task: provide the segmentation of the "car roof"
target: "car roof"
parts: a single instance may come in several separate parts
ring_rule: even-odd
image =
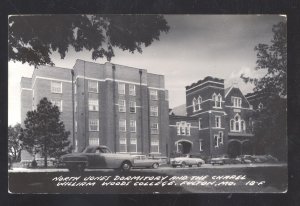
[[[100,145],[96,146],[87,146],[87,148],[92,148],[90,149],[95,148],[100,148],[98,147],[103,148],[109,148],[107,146],[103,145]]]

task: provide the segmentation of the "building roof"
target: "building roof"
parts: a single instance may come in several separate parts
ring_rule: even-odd
[[[183,105],[180,105],[176,107],[175,107],[172,109],[171,110],[169,113],[170,115],[183,116],[187,116],[186,109],[186,104],[181,104]]]

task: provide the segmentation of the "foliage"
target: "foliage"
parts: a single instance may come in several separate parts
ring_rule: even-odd
[[[258,79],[242,76],[240,77],[247,83],[254,83],[255,87],[254,90],[256,95],[261,97],[256,101],[262,101],[264,106],[263,109],[256,110],[253,117],[254,123],[254,132],[256,137],[254,146],[257,154],[271,154],[282,160],[286,160],[287,154],[287,105],[286,101],[287,89],[287,41],[286,22],[281,22],[273,26],[272,30],[273,32],[273,38],[271,41],[271,45],[263,44],[259,44],[254,48],[257,53],[256,70],[263,70],[267,72],[263,77]]]
[[[246,83],[249,82],[254,83],[255,87],[254,91],[260,91],[270,93],[274,93],[284,97],[287,95],[287,27],[286,22],[281,22],[273,26],[272,30],[274,34],[271,41],[271,45],[263,44],[259,44],[255,47],[255,51],[257,51],[257,59],[256,64],[257,62],[256,70],[263,70],[267,72],[262,78],[258,79],[257,78],[245,77],[242,73],[241,77]]]
[[[58,157],[63,154],[67,152],[69,144],[68,137],[70,134],[70,132],[65,130],[64,122],[60,121],[60,114],[59,110],[57,106],[53,106],[52,103],[47,100],[47,98],[43,98],[37,106],[37,109],[32,111],[27,112],[27,116],[24,122],[25,127],[22,133],[21,139],[26,150],[32,154],[40,153],[44,157],[45,161],[45,167],[47,167],[47,157]]]
[[[21,152],[22,148],[22,143],[20,139],[21,134],[22,130],[21,125],[19,124],[14,125],[16,126],[9,126],[8,129],[8,153],[10,157],[11,157],[13,161],[19,161],[20,159]]]
[[[142,52],[142,46],[148,47],[154,40],[159,40],[160,32],[168,32],[169,28],[166,21],[163,16],[159,15],[40,15],[38,16],[34,15],[12,16],[9,19],[9,60],[25,62],[36,67],[44,64],[55,65],[50,57],[53,51],[57,51],[63,60],[71,46],[78,52],[84,49],[92,52],[92,60],[105,57],[109,62],[114,55],[114,48],[119,48],[134,53],[134,51]]]

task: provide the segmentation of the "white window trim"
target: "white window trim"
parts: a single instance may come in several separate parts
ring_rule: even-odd
[[[241,97],[231,96],[231,98],[232,104],[234,108],[242,108],[242,98]]]
[[[202,152],[203,150],[203,139],[199,139],[199,151]]]
[[[134,84],[129,84],[129,95],[134,96],[136,96],[136,88]],[[131,89],[132,88],[134,89]]]
[[[63,100],[51,100],[51,103],[56,106],[58,107],[60,112],[63,112]],[[56,102],[59,101],[60,106],[58,106],[54,103]]]
[[[95,137],[89,137],[89,145],[92,145],[99,146],[100,144],[99,138]],[[90,143],[94,141],[91,140],[97,140],[95,141],[96,143],[97,144],[92,144]]]
[[[89,112],[90,111],[99,111],[99,100],[97,99],[88,99]],[[91,102],[92,102],[94,101],[97,103],[95,104],[91,104]],[[92,108],[96,107],[95,108],[95,109]]]
[[[150,106],[150,116],[152,116],[157,117],[158,115],[158,106]]]
[[[154,89],[150,89],[150,100],[158,100],[158,90]],[[151,94],[153,92],[156,94]],[[155,98],[152,98],[153,97]]]
[[[63,88],[62,87],[62,82],[58,81],[51,81],[51,93],[62,93]],[[59,92],[55,91],[53,91],[53,87],[54,89],[53,85],[54,83],[58,83],[56,84],[60,83],[60,91]]]
[[[126,88],[125,83],[123,83],[119,82],[118,85],[118,94],[123,95],[127,94],[126,93]],[[122,85],[122,89],[121,87]],[[120,92],[121,91],[123,92]]]
[[[223,103],[222,99],[222,96],[219,92],[218,96],[215,92],[212,96],[213,102],[214,100],[214,104],[213,108],[222,108],[222,101]],[[220,103],[220,105],[219,107],[217,103]],[[219,100],[220,97],[220,102]]]
[[[221,131],[219,131],[219,138],[220,139],[223,141],[220,141],[220,145],[223,145],[224,143],[224,133]],[[220,135],[220,134],[222,134],[222,138]],[[218,144],[219,142],[219,141],[218,139]]]
[[[137,108],[136,103],[135,101],[130,101],[129,104],[129,112],[132,113],[136,113],[136,106]],[[134,108],[134,112],[131,111],[131,108]],[[132,102],[133,104],[134,102],[134,106],[130,106]]]
[[[136,137],[134,138],[130,137],[130,141],[129,139],[130,143],[130,145],[134,145],[135,145],[135,151],[129,151],[132,153],[137,153],[137,138]],[[135,140],[135,143],[133,144],[132,141],[133,140]]]
[[[157,123],[151,123],[151,126],[150,130],[151,134],[159,134],[159,124]],[[154,125],[158,126],[155,128],[152,127]],[[155,131],[157,132],[152,132]]]
[[[215,128],[221,128],[221,116],[215,116]],[[219,121],[218,122],[218,120],[219,120]]]
[[[160,152],[160,143],[158,137],[157,139],[155,138],[155,142],[157,142],[157,144],[152,144],[154,139],[154,137],[152,140],[151,138],[151,142],[150,145],[153,146],[157,146],[157,152],[150,151],[152,152],[149,153],[154,154],[159,154]]]
[[[119,99],[118,103],[119,107],[119,112],[126,112],[126,100],[122,99]],[[124,102],[124,105],[121,105],[120,102]]]
[[[136,131],[136,120],[130,120],[130,132],[135,133]],[[134,122],[134,127],[131,126],[131,123]],[[134,128],[133,132],[132,129],[132,128]]]
[[[202,126],[202,118],[199,118],[198,121],[198,127],[200,131],[203,127]]]
[[[219,139],[219,135],[218,134],[214,134],[214,145],[215,143],[215,137],[217,141],[216,140],[217,144],[213,146],[216,148],[220,147],[219,146],[219,141],[218,143]]]
[[[99,131],[99,120],[97,119],[89,119],[89,131]],[[97,129],[96,130],[92,130],[91,127],[91,126],[95,126],[96,125],[91,125],[92,120],[93,121],[97,121],[96,122]]]
[[[98,81],[90,80],[88,80],[88,92],[93,93],[98,93]],[[90,87],[90,86],[92,83],[96,83],[96,91],[90,91],[90,88],[94,89],[94,87]]]
[[[246,124],[245,120],[241,119],[241,116],[238,114],[236,114],[233,119],[231,119],[229,123],[230,123],[230,131],[233,132],[241,132],[246,131]],[[236,129],[236,123],[240,124],[239,125],[239,130]],[[237,121],[234,119],[238,116],[239,117],[238,121]],[[232,124],[231,124],[233,121],[233,131],[231,127]],[[242,129],[242,122],[244,122],[244,126]]]
[[[119,130],[121,132],[126,132],[127,131],[126,124],[126,119],[119,119]],[[120,130],[121,127],[120,126],[121,125],[120,122],[123,121],[124,121],[124,123],[125,127],[124,125],[125,130]]]
[[[127,153],[128,149],[127,151],[127,138],[122,138],[124,137],[120,138],[119,139],[119,150],[120,150],[120,146],[123,145],[125,145],[125,151],[120,151],[121,154],[122,153]],[[125,144],[121,144],[121,140],[125,140]]]

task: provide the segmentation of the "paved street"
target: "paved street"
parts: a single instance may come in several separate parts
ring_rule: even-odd
[[[9,187],[11,192],[16,193],[106,193],[198,193],[231,192],[229,193],[240,192],[267,192],[271,193],[276,192],[284,192],[287,187],[287,169],[286,164],[259,164],[237,165],[218,165],[214,166],[206,164],[200,167],[173,168],[169,166],[163,166],[157,169],[133,169],[129,172],[123,173],[108,169],[87,170],[81,174],[75,174],[69,173],[67,169],[31,169],[15,168],[9,171]],[[147,180],[133,179],[136,178],[145,178],[143,177],[151,178]],[[155,178],[165,178],[164,181],[155,180]],[[74,182],[71,178],[76,179]],[[103,178],[107,180],[109,181],[104,181]]]

